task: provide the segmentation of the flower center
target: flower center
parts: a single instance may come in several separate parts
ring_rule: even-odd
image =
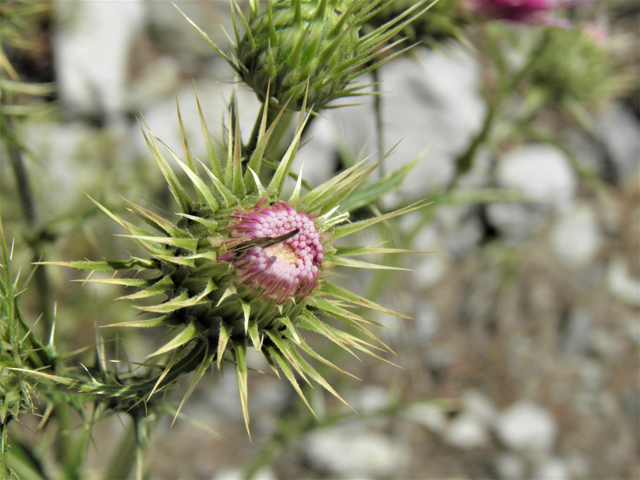
[[[323,248],[320,242],[320,236],[312,218],[284,203],[278,202],[272,205],[264,207],[255,207],[251,210],[234,215],[235,221],[232,225],[235,237],[243,238],[244,242],[234,249],[240,252],[230,260],[238,273],[237,283],[263,289],[263,295],[270,297],[278,304],[282,303],[294,296],[306,296],[316,287],[320,266],[323,260]]]

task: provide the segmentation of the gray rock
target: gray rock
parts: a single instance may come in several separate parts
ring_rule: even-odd
[[[532,201],[555,208],[561,208],[569,203],[574,196],[577,185],[577,178],[569,160],[564,152],[553,145],[545,144],[530,144],[513,149],[501,158],[496,170],[497,182],[501,187],[518,191],[522,193]]]
[[[521,458],[514,454],[508,453],[498,455],[495,461],[495,467],[499,477],[504,480],[516,480],[525,478],[526,467],[525,463]]]
[[[463,411],[473,416],[486,425],[492,425],[499,413],[490,398],[480,391],[471,389],[464,392],[462,399]]]
[[[592,342],[592,319],[587,310],[579,307],[573,307],[569,313],[567,321],[567,326],[563,340],[563,347],[567,353],[580,354],[586,353]]]
[[[211,480],[243,480],[245,478],[245,473],[243,469],[239,467],[223,467],[216,471]],[[266,467],[256,472],[252,479],[254,480],[277,480],[275,473],[270,468]]]
[[[128,72],[128,62],[133,40],[142,29],[147,4],[141,0],[132,0],[124,2],[72,2],[57,0],[55,4],[55,11],[58,22],[58,29],[54,38],[54,48],[57,84],[61,100],[67,109],[75,114],[90,115],[106,113],[108,117],[117,117],[121,115],[125,103]]]
[[[597,217],[593,208],[584,201],[570,206],[568,210],[564,211],[554,226],[552,233],[552,239],[554,252],[560,262],[569,267],[579,268],[591,264],[602,243],[601,235]]]
[[[569,469],[566,463],[560,459],[553,457],[542,460],[534,467],[532,478],[535,480],[570,480],[571,476],[570,477]]]
[[[633,277],[629,272],[629,267],[627,261],[623,257],[617,256],[610,261],[607,273],[607,284],[609,292],[617,299],[628,305],[635,306],[640,306],[640,278]]]
[[[521,400],[501,413],[497,420],[495,427],[499,438],[507,448],[517,451],[526,451],[544,453],[550,452],[554,445],[557,434],[557,425],[555,420],[548,411],[531,401]]]
[[[640,124],[630,111],[624,107],[619,103],[614,103],[597,117],[597,122],[601,139],[615,166],[617,175],[621,179],[625,179],[638,168],[640,156]]]
[[[309,460],[314,467],[331,475],[342,478],[387,478],[393,476],[408,464],[410,456],[408,447],[403,443],[381,434],[369,431],[354,431],[347,427],[339,426],[319,429],[312,432],[305,437],[303,444],[304,450]]]
[[[487,444],[489,440],[488,430],[484,423],[476,416],[467,412],[462,412],[451,421],[444,433],[444,438],[447,443],[463,450],[467,450],[481,447]]]
[[[437,191],[448,184],[453,174],[453,158],[465,149],[472,135],[479,130],[486,106],[479,92],[478,62],[465,48],[453,47],[438,50],[414,49],[414,58],[399,58],[383,66],[380,71],[382,90],[386,93],[382,97],[382,110],[384,143],[387,150],[396,145],[393,154],[385,161],[384,168],[388,171],[394,170],[414,159],[428,147],[428,152],[405,182],[401,194],[406,198],[422,198],[430,192]],[[342,109],[328,110],[322,113],[331,125],[332,145],[340,145],[342,152],[353,160],[370,155],[378,159],[375,120],[372,97],[360,97],[360,105]],[[310,140],[309,146],[324,153],[324,163],[332,163],[334,151],[326,148],[326,134]],[[372,83],[371,77],[362,77],[362,84]]]
[[[437,313],[429,302],[425,300],[426,301],[421,301],[416,305],[414,317],[415,340],[422,343],[427,342],[434,337],[438,330],[439,321]]]
[[[402,415],[406,418],[418,424],[423,426],[436,433],[442,433],[447,429],[448,421],[444,409],[436,404],[429,402],[412,403],[408,408],[403,411]]]

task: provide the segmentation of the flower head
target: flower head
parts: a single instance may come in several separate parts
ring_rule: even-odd
[[[320,235],[314,221],[307,215],[282,202],[277,202],[266,206],[259,204],[247,211],[241,211],[231,216],[233,220],[232,228],[231,251],[219,259],[229,258],[231,263],[238,273],[237,283],[261,289],[263,295],[274,299],[277,304],[281,304],[290,298],[297,296],[303,298],[310,294],[317,285],[320,268],[324,258]],[[242,242],[235,246],[238,240]]]
[[[568,4],[568,0],[469,0],[469,9],[491,19],[502,20],[519,23],[556,24],[566,26],[566,23],[560,22],[552,15],[558,10]]]
[[[132,203],[132,209],[147,225],[140,227],[121,218],[99,204],[100,208],[126,229],[148,254],[149,258],[136,257],[119,261],[57,263],[85,270],[137,271],[136,278],[118,277],[86,280],[135,287],[139,290],[122,298],[146,302],[135,307],[153,317],[114,325],[133,327],[166,326],[179,332],[151,356],[173,354],[158,377],[145,383],[152,388],[148,396],[165,387],[182,372],[196,370],[195,383],[212,363],[221,368],[226,357],[235,367],[242,408],[248,428],[246,350],[250,346],[261,352],[276,373],[282,372],[303,399],[294,371],[305,380],[314,380],[342,400],[329,384],[302,356],[299,350],[341,372],[346,373],[312,350],[298,332],[307,330],[323,336],[348,351],[357,350],[378,358],[373,349],[389,348],[365,327],[371,322],[351,309],[363,307],[402,316],[332,283],[328,277],[333,265],[362,268],[389,268],[354,260],[349,257],[377,253],[397,253],[403,250],[374,247],[348,248],[331,245],[334,240],[424,206],[421,202],[387,214],[347,224],[349,213],[339,211],[339,206],[367,177],[376,167],[363,161],[303,195],[300,175],[290,197],[284,201],[280,196],[309,114],[301,113],[294,138],[266,186],[259,180],[266,149],[275,124],[266,130],[268,112],[264,109],[256,148],[248,159],[243,160],[238,122],[230,128],[228,155],[224,162],[219,159],[212,144],[201,112],[200,118],[208,147],[210,166],[197,168],[183,132],[186,162],[182,160],[148,130],[144,132],[150,151],[164,176],[177,204],[178,222],[171,221]],[[190,181],[197,198],[191,196],[164,157],[166,150]],[[366,340],[326,323],[322,317],[333,317],[366,335]],[[136,394],[139,389],[117,388],[120,398]],[[372,188],[373,200],[386,188]],[[111,391],[101,384],[92,386],[102,392]]]

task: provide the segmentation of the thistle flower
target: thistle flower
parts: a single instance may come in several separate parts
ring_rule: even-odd
[[[261,12],[259,2],[252,0],[249,18],[244,16],[234,0],[232,7],[236,44],[232,46],[231,57],[225,54],[189,19],[216,51],[227,60],[244,82],[254,90],[259,99],[277,112],[285,105],[291,110],[299,110],[302,106],[304,95],[308,94],[308,104],[316,111],[325,108],[328,102],[339,98],[357,95],[367,85],[362,85],[346,88],[351,81],[392,58],[375,59],[379,51],[392,48],[402,40],[383,47],[386,42],[395,36],[414,19],[411,15],[424,5],[428,0],[420,0],[411,8],[367,34],[361,35],[360,31],[363,24],[376,13],[383,0],[286,0],[268,1],[266,11]],[[241,36],[235,20],[234,7],[247,32]]]
[[[132,300],[161,298],[155,303],[135,306],[141,311],[155,314],[153,318],[115,325],[129,327],[165,326],[180,331],[153,355],[172,354],[161,375],[133,388],[101,384],[82,387],[101,394],[122,397],[137,395],[143,390],[147,398],[183,373],[194,370],[196,374],[183,403],[208,367],[215,363],[220,370],[225,359],[235,364],[241,404],[248,430],[246,349],[250,346],[261,352],[277,374],[282,372],[303,399],[294,371],[305,381],[314,380],[340,399],[339,395],[301,355],[300,351],[341,372],[346,373],[311,349],[300,334],[300,330],[308,330],[321,335],[350,352],[358,351],[380,358],[374,351],[389,348],[365,327],[374,323],[352,311],[349,307],[364,307],[400,316],[331,282],[327,276],[334,265],[361,268],[390,268],[354,260],[352,256],[375,253],[398,253],[404,250],[375,247],[352,248],[333,246],[332,241],[377,223],[420,208],[423,202],[377,217],[350,224],[348,213],[339,212],[338,206],[377,166],[361,162],[302,196],[302,180],[299,176],[293,192],[285,202],[280,197],[309,114],[300,116],[295,136],[267,186],[259,180],[265,149],[280,117],[267,129],[267,114],[264,110],[257,146],[247,164],[242,165],[240,135],[237,121],[229,130],[227,160],[222,163],[214,151],[202,113],[200,117],[209,153],[210,166],[196,168],[180,123],[185,153],[185,162],[146,129],[144,135],[151,152],[166,180],[178,206],[179,221],[174,223],[132,203],[132,209],[151,229],[142,229],[97,205],[128,231],[150,256],[119,261],[73,262],[57,264],[92,271],[136,271],[141,274],[133,278],[90,279],[86,280],[139,288],[137,292],[123,297]],[[161,144],[189,179],[198,198],[192,199],[164,157]],[[365,340],[325,323],[324,316],[337,319],[367,336]]]
[[[473,11],[491,19],[502,20],[519,23],[528,23],[563,26],[568,26],[569,22],[563,22],[557,19],[553,16],[556,11],[568,5],[569,0],[469,0],[469,8]]]
[[[591,33],[580,28],[568,29],[548,28],[543,33],[544,47],[536,58],[529,76],[533,84],[547,93],[549,99],[554,103],[579,102],[592,106],[623,88],[624,82],[621,75],[614,75],[606,45],[594,37]]]

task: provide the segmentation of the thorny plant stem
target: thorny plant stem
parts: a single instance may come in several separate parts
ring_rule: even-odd
[[[382,158],[385,153],[383,132],[382,105],[380,86],[379,68],[375,68],[371,71],[373,78],[373,86],[374,90],[373,101],[373,105],[375,117],[378,158]],[[384,178],[385,174],[385,164],[383,161],[378,168],[381,177]]]
[[[2,120],[2,133],[13,172],[16,180],[16,184],[21,205],[30,234],[36,231],[37,221],[34,198],[20,145],[15,138],[13,120],[8,114]],[[53,324],[53,310],[51,288],[45,265],[39,265],[34,272],[34,279],[36,286],[38,302],[42,317],[42,329],[48,336]],[[31,248],[33,262],[40,262],[44,260],[44,255],[40,247],[38,238],[30,238],[29,243]]]

